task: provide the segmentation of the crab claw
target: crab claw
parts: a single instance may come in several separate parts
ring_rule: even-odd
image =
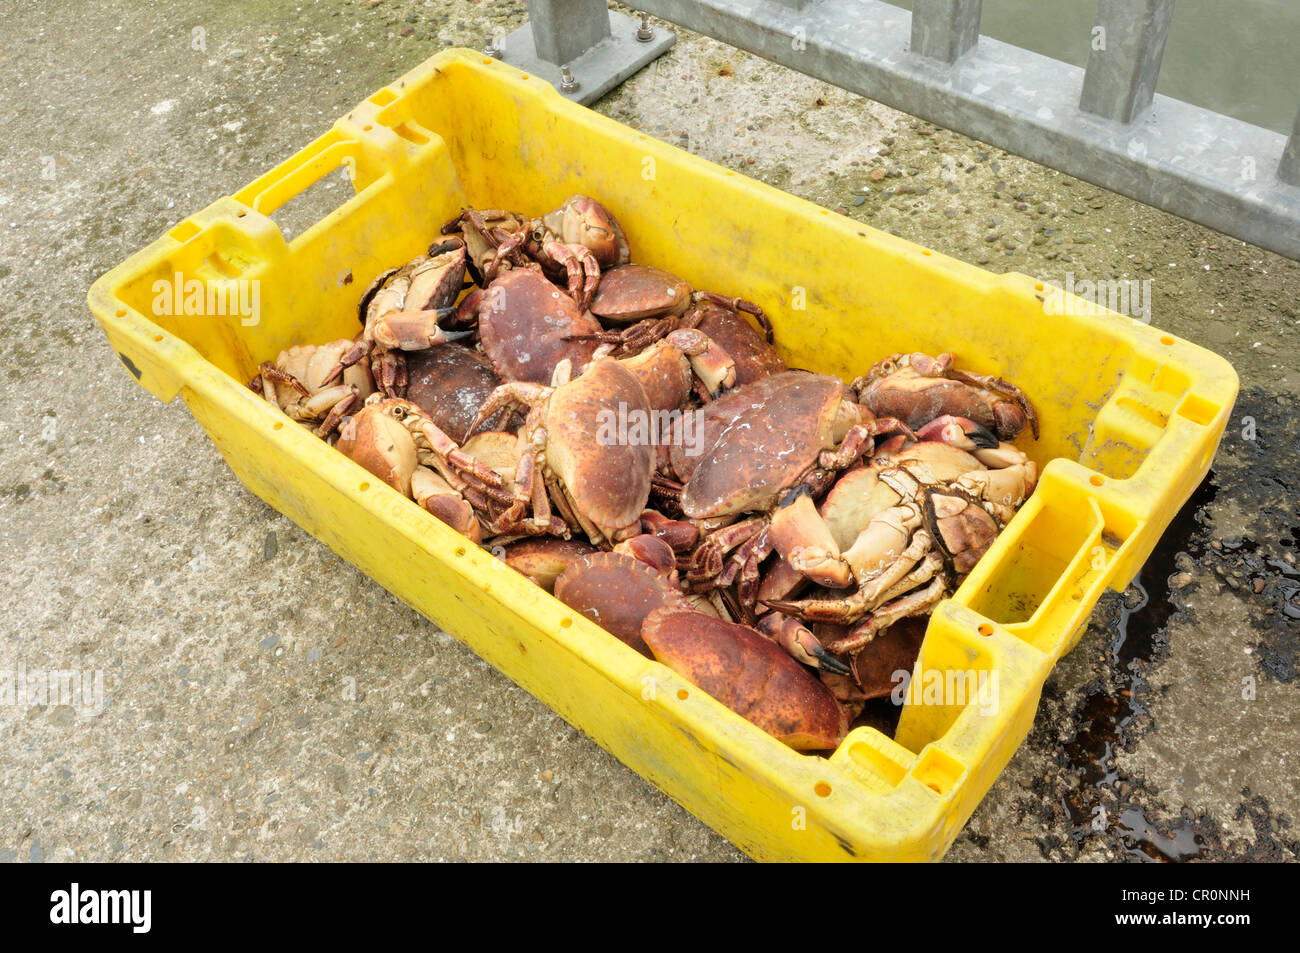
[[[843,559],[833,536],[814,505],[808,488],[801,484],[788,492],[773,514],[769,531],[769,538],[777,551],[797,571],[817,584],[831,588],[845,588],[854,581],[851,569]]]
[[[826,651],[814,634],[796,619],[775,611],[768,613],[758,620],[755,627],[762,633],[771,639],[798,661],[817,669],[845,676],[851,675],[851,669]]]
[[[703,382],[712,398],[716,399],[723,390],[733,387],[736,382],[735,363],[723,348],[702,332],[694,329],[677,329],[665,336],[668,343],[679,350],[687,357],[696,376]]]
[[[930,440],[944,443],[967,451],[996,448],[999,444],[997,436],[983,426],[968,418],[952,415],[944,415],[934,419],[917,430],[917,438],[922,441]]]

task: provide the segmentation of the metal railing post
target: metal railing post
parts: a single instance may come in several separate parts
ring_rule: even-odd
[[[1300,186],[1300,112],[1298,112],[1292,133],[1287,143],[1277,170],[1277,177],[1280,181],[1290,185]]]
[[[527,0],[531,28],[537,54],[540,58],[556,65],[567,64],[611,34],[609,13],[604,0]]]
[[[1175,0],[1099,0],[1097,22],[1094,28],[1080,103],[1080,109],[1127,124],[1152,104]]]
[[[911,51],[949,63],[954,62],[977,44],[982,10],[982,0],[914,0],[911,21]]]
[[[671,30],[650,24],[645,13],[638,19],[606,8],[605,0],[527,0],[530,21],[506,35],[493,34],[483,52],[530,74],[551,82],[564,97],[583,104],[591,103],[667,51],[677,39]]]

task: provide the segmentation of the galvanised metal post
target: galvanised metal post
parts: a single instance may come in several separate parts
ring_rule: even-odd
[[[1152,104],[1174,6],[1174,0],[1099,0],[1097,20],[1093,33],[1080,102],[1082,110],[1127,124]]]
[[[952,64],[978,42],[983,0],[914,0],[911,27],[911,51]]]
[[[1300,113],[1298,111],[1292,134],[1284,150],[1277,172],[1278,179],[1290,185],[1300,187]]]
[[[531,29],[537,56],[557,66],[568,64],[611,34],[609,13],[604,0],[527,0]]]

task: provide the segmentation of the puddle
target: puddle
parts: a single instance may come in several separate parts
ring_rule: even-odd
[[[1190,820],[1180,819],[1160,829],[1148,819],[1139,806],[1127,805],[1120,812],[1108,814],[1102,790],[1112,790],[1121,778],[1114,768],[1115,755],[1126,746],[1134,723],[1148,715],[1144,700],[1149,687],[1144,671],[1168,655],[1164,629],[1179,609],[1171,599],[1170,577],[1179,571],[1179,554],[1199,560],[1206,552],[1212,527],[1206,509],[1220,491],[1212,472],[1177,514],[1133,584],[1124,594],[1106,596],[1105,620],[1101,623],[1112,635],[1106,647],[1109,684],[1101,684],[1080,704],[1075,722],[1080,725],[1073,738],[1062,747],[1062,760],[1079,785],[1063,793],[1062,805],[1072,826],[1071,837],[1080,848],[1086,837],[1101,830],[1113,835],[1129,859],[1143,861],[1191,860],[1201,857],[1205,844]]]

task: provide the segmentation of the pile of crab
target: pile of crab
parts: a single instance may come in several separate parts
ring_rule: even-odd
[[[465,209],[424,255],[377,277],[359,301],[362,330],[355,339],[293,347],[263,365],[250,387],[350,458],[634,649],[665,664],[755,724],[801,751],[835,748],[871,701],[891,693],[895,672],[913,667],[928,613],[961,582],[1035,486],[1037,468],[1011,441],[1037,422],[1031,403],[1012,383],[958,369],[952,355],[894,354],[851,382],[786,366],[762,309],[742,299],[694,288],[672,273],[633,262],[623,230],[604,206],[584,195],[537,219],[499,210]]]

